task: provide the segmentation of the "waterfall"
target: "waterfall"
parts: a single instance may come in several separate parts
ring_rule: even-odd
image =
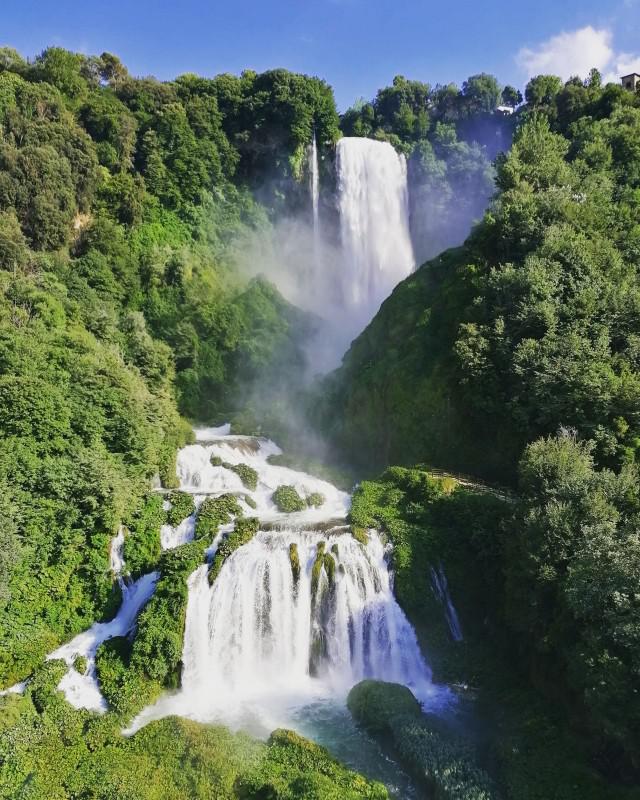
[[[346,308],[356,314],[363,326],[370,320],[398,282],[410,274],[415,265],[409,227],[409,213],[406,160],[389,143],[363,138],[344,137],[338,142],[336,160],[341,243],[344,263],[340,277],[342,301]]]
[[[418,649],[415,634],[391,593],[382,544],[374,532],[366,549],[347,534],[329,535],[291,528],[278,531],[260,532],[249,544],[235,552],[224,566],[214,585],[209,588],[206,568],[201,568],[191,579],[183,659],[183,690],[200,704],[214,708],[231,700],[235,704],[268,694],[313,691],[312,681],[316,677],[322,688],[341,694],[367,676],[407,684],[419,693],[429,687],[430,673]],[[337,568],[333,583],[323,568],[314,594],[312,572],[318,545],[322,540]],[[289,553],[291,543],[297,546],[301,567],[300,579],[294,580]]]
[[[320,193],[318,152],[315,131],[310,149],[310,155],[309,159],[310,169],[310,191],[312,203],[312,218],[314,234],[314,243],[319,244],[320,240],[320,228],[319,209]]]
[[[451,598],[448,586],[448,582],[444,570],[443,566],[440,562],[436,570],[433,566],[430,569],[433,589],[436,597],[442,605],[447,623],[452,637],[456,642],[463,641],[463,635],[457,612]]]
[[[355,540],[345,524],[350,502],[349,496],[328,483],[298,471],[271,464],[269,459],[282,451],[267,440],[210,431],[197,431],[197,442],[179,452],[177,469],[182,489],[198,498],[233,491],[249,515],[260,517],[260,530],[249,543],[237,549],[225,562],[213,585],[209,585],[208,564],[203,564],[189,577],[181,690],[145,709],[125,732],[130,733],[154,719],[173,714],[267,732],[280,725],[291,724],[293,710],[318,702],[343,702],[349,689],[362,678],[371,677],[407,684],[422,700],[433,704],[438,694],[412,628],[393,595],[384,544],[376,531],[370,531],[366,545]],[[303,499],[313,493],[323,494],[324,504],[285,515],[273,505],[272,494],[282,484],[293,486]],[[246,463],[258,473],[257,490],[248,493],[236,472],[210,462],[232,464]],[[232,525],[221,530],[207,552],[210,558]],[[298,556],[299,572],[292,567],[291,546]]]
[[[412,272],[415,262],[410,233],[408,184],[406,159],[388,143],[360,137],[344,137],[337,142],[335,162],[335,194],[327,196],[320,181],[318,143],[314,137],[307,150],[307,168],[311,215],[305,212],[305,220],[286,218],[277,224],[267,246],[261,237],[250,260],[268,274],[289,301],[316,316],[320,322],[315,336],[306,343],[310,375],[326,372],[336,367],[353,339],[366,327],[395,286]]]
[[[123,553],[124,543],[125,537],[124,526],[121,525],[118,530],[117,535],[112,539],[110,547],[110,566],[113,576],[118,578],[121,574],[124,566]]]
[[[143,576],[133,583],[127,584],[122,578],[118,578],[122,593],[122,602],[117,614],[111,621],[103,623],[94,623],[91,627],[48,655],[47,660],[63,659],[69,668],[57,688],[64,693],[69,703],[77,708],[84,708],[101,713],[107,710],[107,705],[99,689],[95,666],[95,655],[99,646],[106,640],[128,634],[134,627],[138,614],[153,594],[159,575],[157,571]],[[73,667],[78,657],[86,658],[86,671],[82,674]]]

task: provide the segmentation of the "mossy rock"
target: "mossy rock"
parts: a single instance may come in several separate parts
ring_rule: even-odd
[[[243,500],[251,509],[255,510],[257,508],[257,504],[255,500],[249,495],[245,493],[242,497]]]
[[[468,744],[447,731],[443,723],[423,714],[418,702],[409,689],[402,685],[366,679],[351,689],[347,699],[347,705],[356,722],[372,734],[379,737],[384,746],[392,745],[392,749],[407,770],[421,780],[428,796],[444,800],[495,800],[497,794],[488,775],[476,765],[474,752]]]
[[[79,655],[74,658],[73,666],[76,671],[82,675],[86,675],[88,664],[87,657]]]
[[[333,587],[335,584],[335,579],[336,563],[334,558],[331,554],[327,553],[324,556],[324,568],[327,575],[330,587]]]
[[[301,569],[297,544],[292,542],[289,546],[289,556],[291,567],[294,586],[296,588],[298,587]]]
[[[315,600],[320,582],[320,578],[323,568],[326,574],[331,589],[335,584],[336,563],[334,558],[331,554],[326,552],[326,541],[320,541],[317,545],[316,556],[312,567],[311,578],[311,592],[312,604]]]
[[[221,542],[215,555],[209,570],[208,575],[209,584],[212,585],[219,574],[226,560],[240,547],[248,543],[259,530],[259,520],[253,517],[237,519],[234,530],[228,537]]]
[[[205,499],[198,509],[195,528],[195,540],[212,540],[218,532],[220,526],[229,522],[234,517],[242,517],[243,513],[237,497],[232,494],[224,494],[218,497]]]
[[[216,467],[223,467],[224,465],[223,459],[216,455],[211,455],[210,460],[210,462],[211,466]]]
[[[420,705],[410,690],[403,685],[373,680],[364,680],[352,688],[347,699],[347,706],[356,722],[372,733],[382,733],[391,731],[391,721],[395,715],[420,718],[421,714]]]
[[[243,463],[235,465],[227,464],[223,465],[239,476],[245,488],[251,491],[255,491],[257,489],[258,479],[258,474],[256,470],[248,465]]]
[[[305,502],[294,487],[290,485],[280,485],[272,495],[272,499],[279,511],[285,513],[292,513],[304,510],[307,507]]]
[[[325,496],[318,492],[314,492],[307,496],[306,501],[307,506],[310,507],[320,508],[325,504],[326,500]]]
[[[178,525],[185,519],[193,514],[195,510],[195,504],[193,496],[189,493],[178,491],[174,491],[169,494],[167,498],[171,505],[167,513],[167,522],[174,527]]]
[[[355,525],[351,527],[351,533],[354,539],[362,545],[366,547],[369,542],[369,536],[367,530],[363,527]]]

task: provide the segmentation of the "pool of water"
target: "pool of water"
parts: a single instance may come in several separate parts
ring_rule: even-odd
[[[292,715],[290,726],[302,735],[324,746],[338,759],[351,768],[371,779],[377,780],[385,784],[393,798],[400,800],[414,800],[422,796],[407,773],[393,760],[385,754],[379,744],[371,737],[355,725],[349,711],[341,703],[328,701],[315,703],[295,710]]]

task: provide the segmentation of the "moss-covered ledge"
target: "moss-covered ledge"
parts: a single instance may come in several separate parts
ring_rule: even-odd
[[[371,680],[365,680],[353,687],[348,696],[347,705],[356,722],[381,741],[382,745],[399,758],[404,767],[420,781],[428,795],[438,800],[497,800],[498,795],[488,775],[476,765],[474,751],[470,746],[446,733],[428,716],[423,714],[419,704],[409,689],[401,685]]]

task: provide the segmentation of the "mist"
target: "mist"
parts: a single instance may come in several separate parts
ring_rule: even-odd
[[[304,344],[308,362],[307,377],[323,374],[337,367],[353,339],[366,327],[395,286],[414,270],[415,260],[410,232],[410,215],[407,162],[390,144],[360,137],[343,137],[336,146],[335,163],[330,165],[335,177],[329,186],[319,184],[316,150],[310,147],[308,170],[309,206],[278,219],[268,228],[253,233],[238,250],[234,259],[246,275],[262,274],[275,284],[288,301],[313,317],[312,334]]]

